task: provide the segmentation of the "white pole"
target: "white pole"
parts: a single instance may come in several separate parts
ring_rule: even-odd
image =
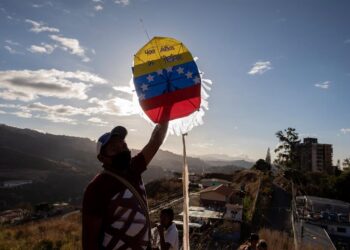
[[[189,239],[189,196],[188,191],[189,185],[188,168],[186,155],[186,151],[185,136],[188,134],[184,134],[182,135],[183,149],[183,172],[182,176],[183,178],[183,195],[184,199],[183,208],[183,250],[190,250]]]

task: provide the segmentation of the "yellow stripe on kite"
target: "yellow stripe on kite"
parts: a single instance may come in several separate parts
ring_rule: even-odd
[[[186,63],[194,60],[191,54],[192,53],[187,52],[185,53],[174,55],[172,55],[155,60],[146,62],[139,64],[135,64],[134,68],[133,69],[133,73],[134,77],[136,77],[150,73],[162,69],[167,69],[168,67],[172,67],[177,65]]]

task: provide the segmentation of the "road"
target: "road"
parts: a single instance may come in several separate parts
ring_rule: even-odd
[[[275,230],[290,232],[291,228],[291,195],[277,184],[273,182],[273,194],[270,208],[269,209],[266,214],[265,221],[265,227]]]

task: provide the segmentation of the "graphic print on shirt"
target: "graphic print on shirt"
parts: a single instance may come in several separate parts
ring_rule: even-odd
[[[112,197],[107,212],[107,227],[104,233],[103,244],[102,244],[105,249],[146,249],[149,236],[148,235],[148,227],[146,218],[143,210],[138,200],[128,188],[123,191],[119,192]],[[141,181],[139,188],[143,198],[146,202],[146,195],[143,183]]]

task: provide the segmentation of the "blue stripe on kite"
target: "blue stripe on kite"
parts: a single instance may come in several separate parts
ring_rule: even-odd
[[[190,62],[174,66],[170,70],[165,69],[161,70],[161,74],[157,72],[154,72],[134,78],[134,83],[135,87],[138,97],[142,100],[152,98],[167,93],[192,86],[198,83],[198,78],[200,79],[198,68],[195,62],[193,61]],[[197,79],[197,82],[194,80]]]

